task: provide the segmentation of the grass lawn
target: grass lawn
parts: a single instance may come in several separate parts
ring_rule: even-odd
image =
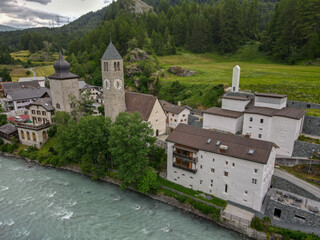
[[[312,165],[310,170],[312,171],[309,173],[308,174],[309,165],[297,165],[293,167],[281,166],[280,168],[297,177],[314,185],[320,188],[320,182],[319,184],[320,178],[320,166]]]
[[[50,147],[53,147],[57,145],[57,138],[55,137],[51,137],[42,147],[39,151],[39,153],[47,153],[49,151]]]
[[[320,117],[320,109],[304,109],[308,112],[306,114],[310,116],[313,116]]]
[[[20,50],[22,51],[14,52],[10,54],[13,59],[14,57],[14,60],[18,60],[18,59],[22,61],[23,62],[27,62],[27,60],[28,60],[30,56],[30,52],[27,50]]]
[[[52,64],[51,65],[45,66],[37,67],[33,69],[36,73],[37,76],[40,77],[44,76],[48,76],[52,75],[55,71]]]
[[[316,103],[320,103],[320,66],[288,65],[275,61],[269,57],[258,51],[258,44],[244,45],[236,54],[223,56],[216,53],[195,54],[188,52],[181,52],[176,55],[159,57],[160,64],[162,68],[167,69],[172,66],[178,65],[191,70],[197,71],[199,73],[191,77],[181,77],[171,74],[161,78],[162,83],[166,84],[177,80],[184,84],[197,84],[201,85],[216,84],[224,84],[230,86],[232,81],[232,73],[234,65],[239,65],[241,69],[240,86],[241,90],[250,90],[253,92],[264,92],[284,94],[288,94],[288,99],[292,100],[307,101]]]

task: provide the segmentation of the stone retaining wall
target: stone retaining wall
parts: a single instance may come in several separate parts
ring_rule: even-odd
[[[303,133],[318,136],[320,136],[320,117],[310,116],[306,115],[304,119],[303,127],[302,131]]]
[[[314,144],[302,141],[298,141],[297,139],[294,144],[294,148],[293,152],[292,157],[300,157],[311,158],[313,150],[315,151],[313,152],[320,152],[320,145],[318,144]]]
[[[307,108],[314,109],[320,109],[320,104],[311,103],[307,102],[303,102],[297,101],[288,100],[287,103],[287,107],[301,109],[309,109]]]
[[[276,165],[285,166],[287,166],[292,167],[298,165],[320,165],[320,160],[315,160],[299,158],[277,158],[276,161]]]
[[[319,198],[311,193],[300,187],[284,179],[277,176],[273,175],[272,180],[272,184],[271,182],[272,188],[278,189],[293,193],[316,201],[320,201],[320,198]]]

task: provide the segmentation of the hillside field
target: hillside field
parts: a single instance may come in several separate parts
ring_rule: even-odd
[[[160,79],[164,85],[177,80],[184,84],[197,84],[201,89],[201,85],[220,84],[231,86],[232,78],[232,73],[234,65],[239,65],[241,69],[240,80],[240,87],[242,91],[263,92],[270,93],[287,94],[289,100],[295,100],[320,103],[320,67],[318,63],[313,66],[307,66],[302,64],[298,65],[289,65],[275,61],[271,58],[258,51],[258,44],[247,44],[240,49],[236,54],[228,56],[222,56],[217,53],[196,54],[188,52],[180,52],[176,55],[166,56],[159,57],[161,67],[167,70],[170,67],[176,65],[198,72],[196,75],[189,77],[179,77],[169,73]]]

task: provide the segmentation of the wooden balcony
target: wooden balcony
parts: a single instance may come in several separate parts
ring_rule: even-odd
[[[175,152],[173,152],[173,156],[179,158],[180,158],[186,161],[194,163],[198,162],[198,158],[190,157],[184,154],[179,153]]]
[[[21,128],[33,130],[40,130],[50,127],[51,123],[50,125],[50,122],[46,122],[46,123],[38,125],[30,124],[21,123],[17,123],[17,127],[19,128],[19,127]]]
[[[195,174],[197,171],[197,169],[191,169],[187,167],[185,167],[181,165],[174,163],[173,162],[173,167],[174,167],[187,171]]]

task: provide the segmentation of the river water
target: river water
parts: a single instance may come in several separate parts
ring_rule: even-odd
[[[41,240],[55,239],[59,240],[68,239],[100,239],[169,239],[200,239],[222,240],[241,239],[239,235],[209,222],[194,217],[175,208],[130,191],[121,192],[118,187],[111,184],[94,182],[88,178],[75,173],[42,167],[37,165],[28,168],[26,162],[19,159],[0,157],[0,240],[20,239]]]

